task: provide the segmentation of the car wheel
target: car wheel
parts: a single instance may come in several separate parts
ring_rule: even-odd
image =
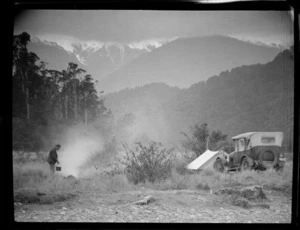
[[[220,172],[224,172],[225,169],[223,164],[221,160],[222,159],[217,159],[214,164],[213,168],[217,171]]]
[[[280,153],[277,153],[271,149],[266,149],[262,151],[261,151],[258,159],[261,165],[266,169],[274,167],[278,162],[279,154]]]
[[[241,171],[251,170],[250,169],[250,165],[247,159],[247,157],[245,157],[242,159],[241,166]]]

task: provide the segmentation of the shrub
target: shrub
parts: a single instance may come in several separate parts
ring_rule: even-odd
[[[209,191],[210,190],[210,186],[208,184],[204,184],[200,183],[196,185],[196,189],[201,190]]]
[[[165,179],[171,175],[172,167],[174,162],[175,156],[173,153],[173,149],[166,150],[165,148],[162,148],[162,143],[150,141],[148,148],[147,146],[143,146],[141,142],[136,142],[137,148],[133,151],[128,149],[124,145],[125,151],[125,161],[121,163],[125,164],[125,172],[128,178],[128,180],[136,184],[141,182],[145,183],[147,181],[151,182],[159,181]]]

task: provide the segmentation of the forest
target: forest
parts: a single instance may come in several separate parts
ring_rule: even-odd
[[[13,112],[12,116],[13,122],[13,150],[36,151],[52,148],[55,140],[59,141],[61,132],[66,128],[78,124],[82,124],[86,126],[93,122],[102,120],[98,124],[102,125],[102,131],[108,127],[112,116],[111,111],[105,107],[104,101],[101,97],[102,92],[97,92],[95,85],[96,83],[93,77],[75,63],[66,63],[66,69],[61,71],[46,68],[48,64],[44,62],[34,53],[28,51],[27,46],[30,41],[30,35],[24,31],[21,35],[14,35],[13,42]]]

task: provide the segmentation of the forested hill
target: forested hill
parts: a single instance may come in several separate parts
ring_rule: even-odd
[[[167,102],[163,96],[160,101],[147,107],[148,99],[143,94],[150,91],[155,95],[158,85],[154,84],[148,86],[148,90],[144,91],[137,88],[108,95],[106,98],[107,105],[113,112],[118,111],[117,116],[131,112],[136,116],[135,112],[139,110],[139,115],[136,119],[142,118],[147,121],[152,130],[157,130],[157,132],[151,132],[151,138],[155,138],[174,143],[183,139],[180,131],[188,132],[190,126],[195,124],[208,123],[209,127],[214,130],[218,129],[230,136],[245,132],[256,131],[283,131],[285,135],[285,144],[290,141],[293,128],[294,71],[294,61],[293,52],[289,50],[285,50],[277,55],[274,60],[266,64],[259,64],[235,68],[230,71],[226,71],[221,73],[217,76],[210,77],[206,82],[202,81],[193,85],[189,89],[176,90],[166,87],[164,88],[166,95],[171,95],[166,92],[169,90],[174,92]],[[126,104],[121,112],[119,104]]]

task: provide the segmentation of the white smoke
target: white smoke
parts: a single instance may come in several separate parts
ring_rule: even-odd
[[[68,131],[65,140],[61,143],[61,148],[58,152],[58,158],[61,168],[60,174],[65,176],[72,175],[77,177],[80,171],[80,167],[84,164],[93,153],[97,152],[102,150],[104,145],[103,141],[101,137],[99,137],[99,133],[94,132],[94,130],[88,130],[81,127],[77,127],[72,129]]]

